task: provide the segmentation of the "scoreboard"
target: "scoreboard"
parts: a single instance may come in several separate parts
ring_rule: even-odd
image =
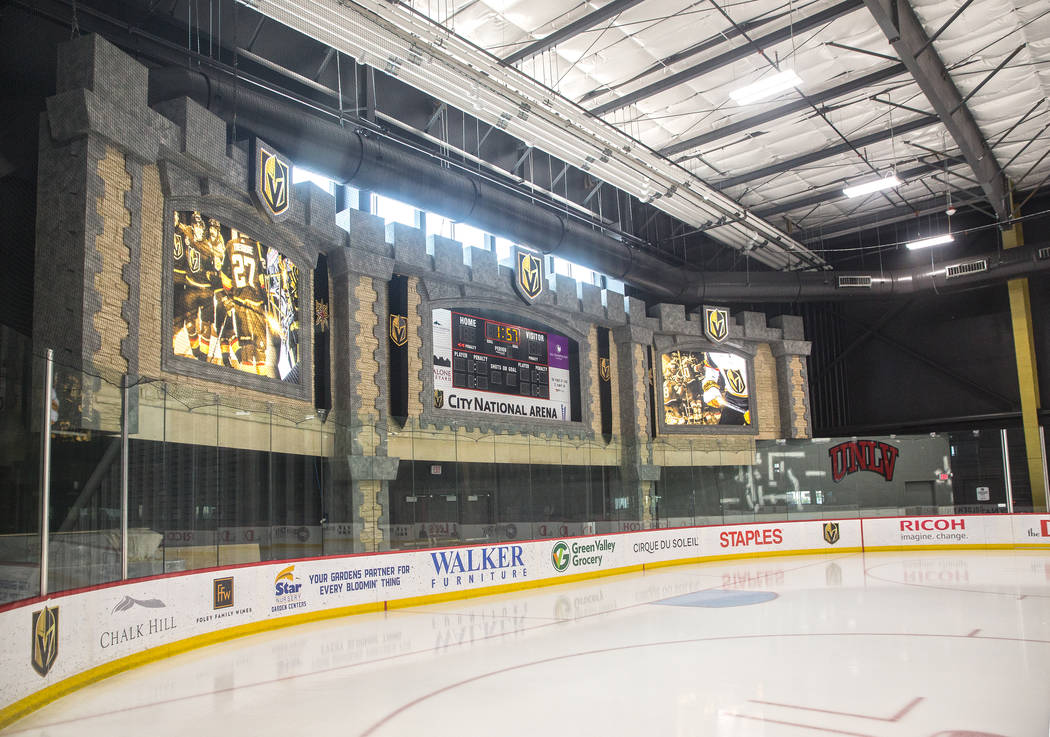
[[[513,324],[482,313],[443,309],[433,310],[435,402],[443,408],[561,420],[569,419],[570,397],[570,340],[556,333]]]

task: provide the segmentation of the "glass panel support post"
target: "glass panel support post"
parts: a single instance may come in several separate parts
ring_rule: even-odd
[[[1013,514],[1012,481],[1010,467],[1007,428],[1001,430],[1001,443],[1003,463],[1003,469],[1005,485],[1005,491],[1007,507],[1007,512]]]
[[[130,390],[129,377],[125,376],[122,394],[121,441],[120,487],[121,497],[120,507],[121,537],[121,581],[128,579],[128,514],[129,492],[129,418]]]
[[[49,515],[50,475],[49,476],[51,447],[50,440],[50,428],[54,411],[57,415],[57,407],[53,406],[53,349],[47,349],[45,363],[45,378],[42,405],[41,450],[40,493],[40,557],[39,596],[44,597],[48,592]]]
[[[1046,510],[1050,512],[1050,475],[1048,475],[1048,464],[1046,439],[1044,426],[1039,426],[1039,433],[1041,449],[1041,454],[1043,466],[1043,480],[1044,486],[1043,490]]]

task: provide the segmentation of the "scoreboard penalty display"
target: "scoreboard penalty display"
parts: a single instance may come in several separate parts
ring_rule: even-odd
[[[435,408],[486,413],[552,421],[569,421],[571,417],[571,385],[570,338],[553,332],[520,325],[476,310],[434,309],[433,314]]]

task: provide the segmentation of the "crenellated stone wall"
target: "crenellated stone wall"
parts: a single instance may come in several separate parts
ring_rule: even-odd
[[[35,322],[36,349],[55,348],[62,364],[106,379],[111,386],[141,380],[157,382],[202,404],[243,408],[222,418],[223,436],[206,442],[240,448],[272,447],[283,452],[328,455],[335,492],[329,518],[357,526],[364,550],[383,549],[389,485],[402,459],[488,463],[592,464],[618,468],[627,494],[635,496],[642,519],[647,521],[661,466],[752,463],[756,438],[807,437],[810,432],[806,343],[800,318],[741,312],[731,316],[728,335],[717,345],[704,336],[701,311],[670,304],[650,304],[557,274],[549,275],[534,303],[528,305],[514,289],[514,263],[499,261],[496,252],[470,247],[353,209],[336,212],[335,197],[312,184],[294,185],[290,217],[275,224],[261,213],[250,196],[248,153],[243,141],[228,145],[226,123],[187,97],[148,106],[146,69],[97,36],[84,36],[65,45],[59,59],[59,84],[41,120]],[[301,271],[302,373],[298,385],[242,374],[214,365],[193,366],[172,356],[171,212],[195,208],[235,224],[290,257]],[[551,326],[579,344],[579,420],[554,421],[458,411],[434,406],[432,310],[455,306],[494,310]],[[674,427],[665,424],[660,355],[671,350],[732,352],[747,359],[751,408],[747,425]],[[388,286],[393,274],[407,276],[408,417],[404,428],[390,417]],[[328,261],[332,410],[326,415],[315,401],[313,375],[314,268],[322,252]],[[160,403],[168,394],[155,392],[134,407],[139,437],[189,443],[202,442],[206,421],[188,409],[180,415]],[[598,328],[610,330],[611,439],[602,436],[599,397]],[[119,421],[119,396],[95,386],[96,402],[81,422],[111,428]],[[267,436],[260,424],[276,414],[288,420]]]

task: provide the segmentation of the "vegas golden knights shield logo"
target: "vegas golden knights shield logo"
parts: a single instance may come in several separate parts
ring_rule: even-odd
[[[712,307],[704,306],[704,332],[707,338],[715,343],[721,343],[728,337],[729,331],[729,311],[724,308]]]
[[[840,538],[840,528],[838,522],[826,522],[823,526],[823,536],[826,542],[832,545],[838,542]]]
[[[189,248],[186,253],[187,261],[190,271],[195,274],[201,271],[201,253],[195,248]]]
[[[389,333],[391,342],[396,346],[400,347],[405,345],[407,341],[407,317],[402,315],[390,314],[389,319]]]
[[[725,379],[726,387],[729,393],[739,396],[746,396],[746,383],[741,372],[736,369],[727,369],[722,372]]]
[[[291,163],[288,159],[260,140],[256,139],[252,171],[252,186],[256,201],[272,221],[281,221],[290,214],[291,194]]]
[[[40,676],[46,676],[57,659],[58,651],[59,627],[59,611],[57,607],[48,609],[45,605],[44,609],[32,613],[32,636],[31,665]]]
[[[437,410],[443,408],[444,404],[444,394],[443,390],[434,390],[434,406]]]
[[[515,287],[521,297],[527,302],[531,304],[539,297],[543,288],[543,262],[542,258],[526,251],[518,249],[515,253],[516,264],[515,281]]]
[[[602,381],[608,382],[610,379],[610,360],[603,357],[599,359],[599,374]]]

